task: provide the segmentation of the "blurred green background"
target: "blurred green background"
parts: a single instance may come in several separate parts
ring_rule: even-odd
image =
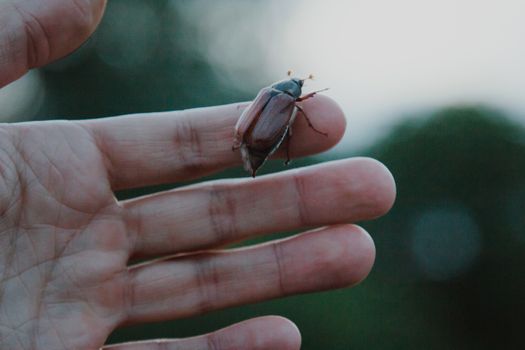
[[[351,140],[354,122],[363,126],[356,137],[361,143],[345,140],[335,151],[316,157],[294,160],[292,167],[304,166],[326,160],[361,155],[371,156],[385,163],[396,177],[398,196],[394,209],[384,218],[363,224],[374,238],[377,248],[376,264],[368,279],[355,288],[294,297],[225,310],[190,319],[136,326],[118,330],[110,337],[109,342],[166,337],[184,337],[208,332],[251,317],[272,314],[284,315],[297,323],[303,335],[303,349],[523,349],[522,319],[525,314],[525,133],[519,121],[520,113],[510,113],[487,97],[474,99],[448,99],[421,107],[418,103],[386,113],[383,124],[352,114],[348,120]],[[250,100],[262,86],[284,77],[274,73],[288,64],[286,53],[271,48],[275,35],[286,28],[287,13],[307,4],[292,3],[226,1],[219,5],[210,1],[110,0],[100,29],[75,53],[45,68],[35,71],[7,88],[2,101],[10,101],[2,107],[12,121],[63,118],[89,118],[131,113],[180,109]],[[333,97],[348,95],[357,101],[362,95],[351,96],[358,84],[343,75],[349,91],[339,86]],[[119,193],[122,198],[180,185],[171,185]],[[216,177],[246,176],[241,169],[231,169]],[[270,162],[263,172],[282,171],[282,162]],[[307,57],[315,74],[315,60],[322,57]],[[347,113],[351,103],[344,100],[340,102]],[[402,91],[404,82],[389,82]],[[320,84],[332,82],[319,76]],[[440,54],[444,57],[449,54],[445,49]],[[424,82],[434,86],[434,80]]]

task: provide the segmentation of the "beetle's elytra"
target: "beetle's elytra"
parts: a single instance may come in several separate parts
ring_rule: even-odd
[[[305,79],[293,78],[277,82],[260,90],[254,100],[243,112],[236,124],[234,134],[232,150],[240,149],[245,169],[254,177],[257,171],[267,159],[271,155],[278,149],[285,139],[289,140],[292,135],[292,126],[298,111],[303,115],[311,129],[327,137],[327,134],[315,128],[301,107],[296,103],[312,97],[320,91],[309,93],[301,97],[302,87],[306,79],[311,79],[312,75]],[[286,165],[290,161],[288,147]]]

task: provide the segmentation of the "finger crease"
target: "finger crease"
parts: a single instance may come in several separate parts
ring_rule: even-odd
[[[197,304],[196,308],[199,314],[203,314],[211,311],[215,309],[216,300],[218,299],[219,273],[211,258],[207,257],[204,257],[195,264],[195,272],[197,288],[199,292],[200,299]]]
[[[206,337],[208,350],[218,350],[223,349],[220,344],[220,338],[218,337],[214,334],[211,334]]]
[[[282,257],[283,255],[281,251],[281,245],[278,243],[272,243],[271,245],[273,254],[274,254],[275,263],[277,271],[277,282],[279,290],[279,294],[282,295],[287,295],[287,294],[284,283],[284,275],[282,263]]]
[[[97,148],[104,164],[104,168],[106,169],[106,175],[110,184],[111,188],[114,188],[117,181],[117,176],[115,172],[116,167],[114,166],[114,162],[107,150],[112,148],[110,145],[106,143],[107,139],[98,129],[90,128],[85,125],[81,123],[75,123],[84,130],[91,141]]]
[[[126,232],[130,243],[130,247],[132,252],[140,252],[143,248],[140,243],[144,242],[145,238],[143,236],[144,231],[143,226],[143,219],[141,211],[133,207],[129,208],[124,206],[123,217],[126,228]]]
[[[87,9],[85,5],[87,3],[84,1],[81,2],[83,3],[79,3],[79,0],[73,0],[72,3],[77,10],[80,16],[84,18],[90,18],[92,15],[92,13]]]
[[[214,243],[220,243],[233,241],[238,235],[236,212],[236,204],[230,189],[224,187],[219,185],[214,185],[210,187],[209,196],[209,203],[208,212],[210,220],[210,224],[214,237]]]
[[[297,206],[297,216],[301,225],[305,226],[309,226],[311,221],[310,222],[310,217],[306,202],[307,192],[305,182],[303,177],[296,172],[294,172],[293,177],[294,186]]]
[[[23,10],[15,4],[13,4],[14,9],[19,15],[22,21],[26,35],[27,44],[27,59],[26,63],[28,68],[39,66],[41,62],[47,62],[50,56],[51,50],[50,43],[51,43],[49,35],[38,18],[28,11]]]

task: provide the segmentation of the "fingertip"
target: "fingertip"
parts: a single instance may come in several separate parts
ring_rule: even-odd
[[[297,327],[292,321],[280,316],[265,316],[247,320],[218,331],[210,334],[212,342],[221,345],[221,349],[228,350],[240,349],[261,350],[273,349],[290,350],[299,350],[301,345],[301,335]]]
[[[349,286],[352,286],[360,283],[368,276],[372,269],[375,261],[376,251],[374,241],[368,232],[361,227],[356,225],[347,225],[346,230],[346,244],[348,248],[347,253],[341,260],[345,261],[348,268],[346,272],[347,274],[346,278]]]
[[[318,133],[309,126],[306,119],[299,112],[293,127],[293,136],[290,148],[292,155],[301,156],[322,152],[327,150],[333,147],[341,140],[344,135],[346,127],[346,119],[343,110],[335,100],[323,94],[317,94],[312,98],[302,101],[301,105],[315,128],[322,132],[327,134],[326,136]]]
[[[91,22],[87,24],[89,29],[87,34],[88,36],[90,35],[94,32],[101,20],[105,11],[107,0],[87,0],[90,2],[91,8],[91,15],[92,13]]]
[[[270,325],[271,323],[271,331],[273,334],[273,339],[269,339],[268,343],[264,344],[260,349],[274,349],[299,350],[301,346],[302,339],[300,331],[294,322],[282,316],[267,316],[262,319]]]
[[[375,259],[375,245],[370,235],[362,227],[352,224],[341,224],[327,227],[315,233],[319,237],[330,238],[330,241],[324,240],[325,244],[330,247],[331,253],[324,255],[322,262],[325,267],[325,280],[323,289],[330,288],[342,288],[354,286],[358,284],[366,278],[372,269]]]
[[[338,142],[344,135],[346,128],[346,117],[340,105],[332,98],[323,94],[317,94],[314,98],[306,100],[303,103],[305,109],[319,119],[322,125],[326,125],[329,130],[326,130],[334,141]]]
[[[361,158],[354,158],[355,168],[354,178],[362,178],[363,183],[368,185],[362,187],[366,190],[366,196],[362,196],[367,200],[362,206],[367,208],[371,219],[385,215],[393,207],[396,196],[396,186],[394,178],[389,169],[383,163],[371,158],[363,157]]]

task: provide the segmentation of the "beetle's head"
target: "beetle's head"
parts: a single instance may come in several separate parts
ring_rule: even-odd
[[[296,98],[300,97],[302,93],[302,88],[304,84],[305,80],[313,79],[313,75],[311,74],[307,77],[302,79],[298,78],[291,78],[292,71],[290,69],[287,74],[291,79],[281,81],[276,83],[272,85],[272,88],[281,91],[290,95]]]
[[[304,83],[304,79],[295,78],[291,78],[291,79],[284,80],[276,83],[272,85],[272,88],[281,91],[290,95],[296,98],[300,97],[302,93],[302,87]]]

